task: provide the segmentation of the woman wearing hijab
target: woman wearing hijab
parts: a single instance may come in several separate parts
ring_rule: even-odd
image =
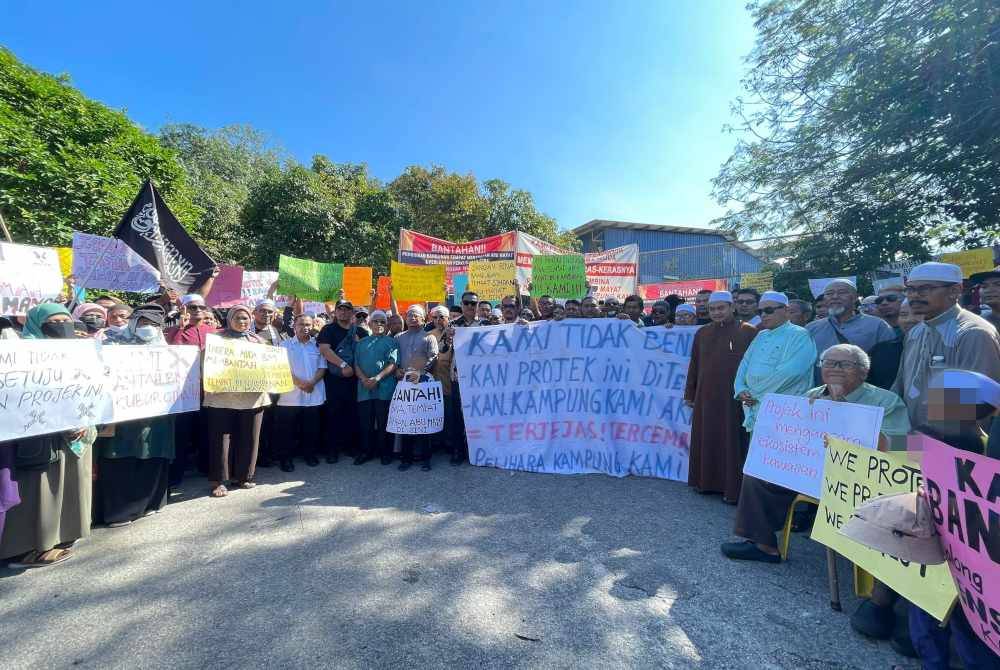
[[[218,393],[205,393],[203,404],[206,412],[209,435],[209,476],[212,497],[223,497],[227,495],[226,480],[233,486],[249,490],[256,485],[253,481],[264,407],[270,404],[269,394],[254,392],[222,392]],[[226,328],[218,334],[227,339],[237,339],[265,346],[259,338],[250,332],[253,318],[251,309],[243,304],[229,308]],[[232,474],[229,467],[231,455],[234,466]],[[228,445],[224,439],[229,434]]]
[[[169,465],[174,456],[174,417],[170,414],[114,424],[108,427],[110,435],[100,437],[95,447],[98,458],[98,475],[95,499],[96,510],[95,521],[114,527],[125,526],[138,519],[156,513],[166,502],[168,490]],[[161,329],[166,316],[163,307],[157,304],[147,304],[139,307],[132,313],[124,329],[106,331],[104,343],[110,345],[126,345],[139,346],[165,344]]]
[[[85,325],[87,332],[87,337],[96,338],[100,338],[107,323],[107,310],[101,305],[94,303],[82,303],[73,310],[72,315],[73,320],[80,321]]]
[[[92,487],[91,483],[92,459],[88,450],[96,438],[96,429],[92,426],[69,431],[30,437],[6,443],[16,448],[14,476],[22,503],[9,509],[6,515],[6,525],[0,538],[0,558],[21,557],[9,567],[18,568],[44,567],[64,561],[72,556],[72,546],[76,540],[90,535]],[[73,339],[75,334],[72,316],[64,306],[54,303],[44,303],[31,309],[28,313],[22,337],[26,339]]]

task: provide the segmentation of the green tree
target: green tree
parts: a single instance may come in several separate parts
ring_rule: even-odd
[[[74,230],[107,235],[113,230],[137,193],[145,178],[151,177],[178,218],[187,225],[197,221],[201,213],[192,202],[184,171],[173,152],[161,145],[156,138],[142,131],[122,113],[90,100],[69,85],[67,78],[42,74],[20,63],[9,50],[0,49],[0,207],[16,242],[50,245],[68,245]]]
[[[837,256],[836,262],[866,268],[891,259],[897,252],[926,255],[932,247],[957,243],[977,247],[1000,237],[1000,28],[1000,5],[990,0],[918,0],[910,3],[879,0],[769,0],[750,4],[759,34],[744,83],[750,97],[735,102],[741,140],[713,183],[716,198],[731,208],[721,222],[740,233],[757,235],[789,231],[825,233],[826,255],[815,248],[815,262]],[[815,240],[800,248],[808,253]]]

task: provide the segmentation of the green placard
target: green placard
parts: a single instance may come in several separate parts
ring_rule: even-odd
[[[337,299],[339,291],[342,288],[344,265],[337,263],[324,263],[281,255],[279,261],[278,293],[311,301],[332,301]]]
[[[532,257],[532,296],[550,295],[555,298],[568,299],[572,298],[581,299],[586,295],[587,287],[584,257],[578,254],[567,254],[565,255],[536,255]]]

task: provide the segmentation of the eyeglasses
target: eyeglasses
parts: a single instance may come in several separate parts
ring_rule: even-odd
[[[189,311],[206,311],[208,307],[201,305],[190,304],[185,307]]]
[[[840,360],[820,360],[819,367],[826,369],[842,369],[844,370],[859,367],[861,366],[857,363],[852,361]]]
[[[923,297],[929,295],[930,291],[935,289],[952,287],[955,284],[931,284],[933,285],[907,286],[904,290],[905,295],[916,295]]]
[[[757,300],[751,299],[738,299],[734,301],[736,304],[745,305],[757,305]]]
[[[894,294],[890,294],[885,296],[879,296],[875,298],[874,302],[877,306],[884,302],[893,303],[899,301],[899,296]]]
[[[758,315],[770,315],[774,313],[779,310],[785,309],[785,306],[779,306],[775,307],[769,307],[758,309],[757,312]]]
[[[461,305],[468,306],[475,306],[479,303],[478,302],[474,300],[468,301],[470,300],[463,300]]]

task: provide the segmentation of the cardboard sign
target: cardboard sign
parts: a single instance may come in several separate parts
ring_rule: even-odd
[[[640,285],[640,295],[646,300],[654,301],[665,298],[671,295],[677,295],[693,302],[699,291],[703,290],[714,291],[726,290],[728,283],[726,279],[708,279],[706,280],[696,280]]]
[[[740,275],[739,287],[744,289],[749,288],[756,289],[760,294],[773,289],[773,273],[769,272],[761,273],[744,273]]]
[[[367,307],[371,301],[372,277],[372,268],[363,266],[345,266],[343,272],[343,282],[344,298],[352,303],[356,308],[362,306]]]
[[[109,377],[109,390],[112,400],[114,422],[119,422],[198,410],[200,405],[200,374],[201,370],[199,349],[195,346],[177,345],[106,345],[101,348],[100,355]]]
[[[104,365],[99,355],[99,343],[92,339],[42,339],[38,340],[0,340],[0,441],[71,430],[112,421],[112,407]]]
[[[469,283],[467,274],[458,273],[452,276],[452,282],[454,289],[454,304],[459,305],[461,304],[462,295],[469,290],[468,287]]]
[[[279,260],[279,277],[278,292],[284,295],[312,301],[334,301],[338,299],[343,280],[344,265],[337,263],[326,263],[280,255]]]
[[[60,271],[64,278],[73,274],[73,252],[72,247],[56,247],[56,251],[58,256]]]
[[[31,246],[0,242],[0,315],[24,315],[33,307],[43,302],[56,301],[63,289],[63,278],[60,268],[58,256],[54,248]]]
[[[970,626],[994,654],[1000,655],[1000,461],[935,442],[925,448],[921,467],[934,521],[940,535],[947,566],[957,588],[958,597]]]
[[[243,277],[244,271],[242,267],[237,265],[219,265],[219,273],[214,280],[211,290],[205,300],[207,305],[213,307],[229,307],[242,303],[243,285]],[[253,308],[257,301],[249,304]]]
[[[250,271],[244,270],[242,274],[240,297],[242,303],[248,305],[254,305],[261,299],[266,298],[271,286],[278,278],[278,273],[273,271]],[[279,308],[287,305],[287,301],[283,304],[278,304]]]
[[[204,387],[206,392],[250,392],[285,393],[294,389],[287,348],[273,346],[226,338],[211,334],[206,337],[206,345],[203,364],[204,374]]]
[[[444,426],[444,414],[443,393],[441,383],[436,381],[413,383],[400,380],[396,386],[390,405],[386,430],[391,433],[409,435],[420,435],[441,432]]]
[[[492,302],[498,302],[505,296],[519,294],[518,288],[515,283],[516,269],[516,261],[471,261],[468,266],[468,282],[469,290],[475,291],[482,300],[488,300]]]
[[[376,308],[387,312],[391,309],[391,298],[390,294],[391,286],[391,279],[387,276],[379,276],[377,280],[376,299],[375,304]]]
[[[877,448],[884,408],[825,400],[811,401],[804,397],[768,393],[762,400],[752,435],[750,447],[744,466],[744,473],[816,498],[820,497],[825,454],[824,436],[831,435],[868,449]]]
[[[471,462],[475,465],[550,473],[603,473],[619,477],[634,475],[686,481],[692,410],[682,402],[691,349],[697,327],[651,327],[639,329],[629,320],[587,319],[455,329],[455,351]]]
[[[400,302],[443,302],[445,293],[445,265],[410,265],[391,261],[391,275],[393,296]]]
[[[963,277],[967,278],[976,273],[989,271],[994,268],[993,253],[992,248],[982,248],[941,254],[940,261],[942,262],[955,264],[960,266],[963,273]]]
[[[915,492],[922,481],[919,465],[908,459],[905,452],[882,452],[866,449],[831,436],[825,452],[822,495],[811,537],[848,559],[939,620],[947,616],[956,596],[955,586],[946,565],[925,565],[904,561],[862,545],[841,534],[839,530],[850,518],[856,508],[870,499],[889,494]]]
[[[579,299],[585,296],[587,292],[586,268],[583,256],[578,254],[566,254],[564,255],[541,255],[532,257],[532,295],[538,296],[549,295],[555,298],[568,299],[572,298]]]
[[[78,286],[86,288],[117,290],[151,294],[159,292],[160,274],[156,269],[119,239],[98,236],[74,231],[73,236],[73,272]]]

